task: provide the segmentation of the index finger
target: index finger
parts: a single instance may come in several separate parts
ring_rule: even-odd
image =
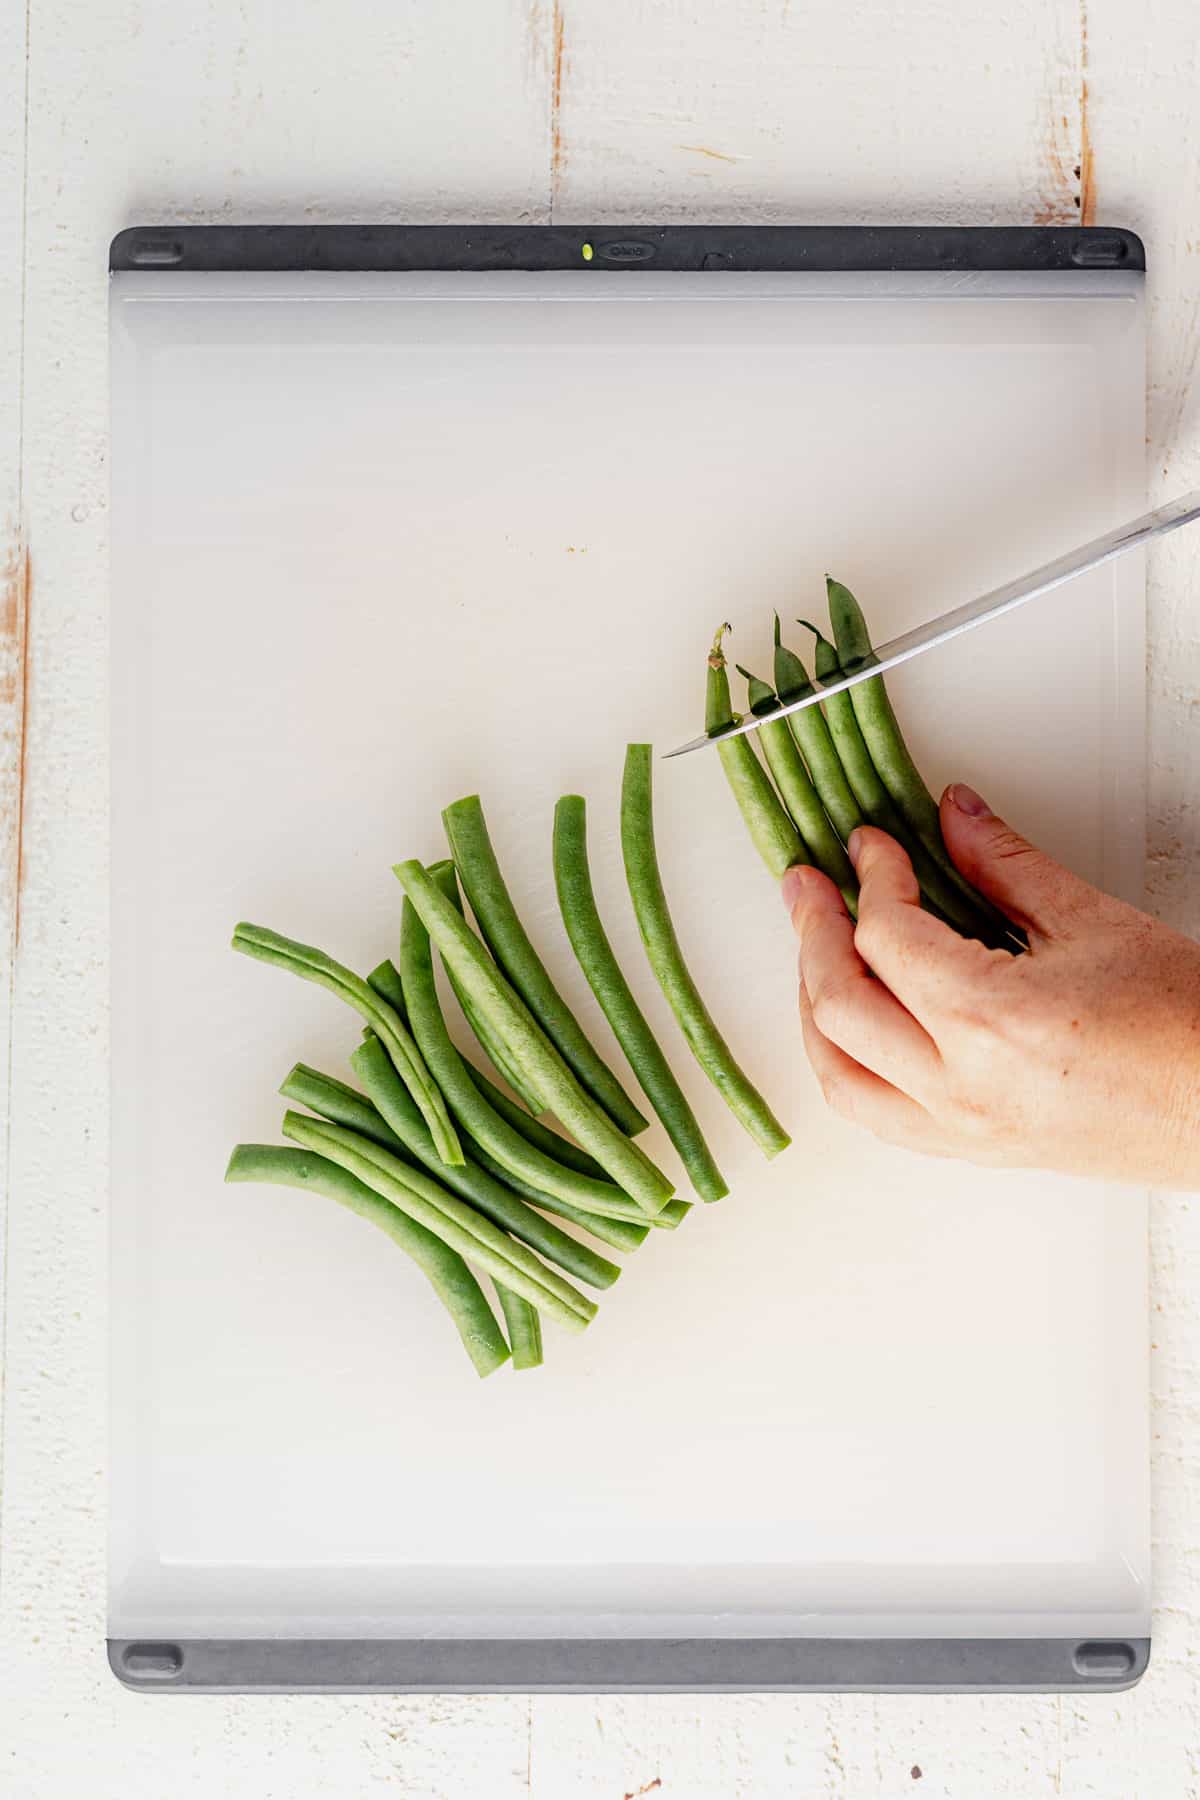
[[[980,943],[962,938],[954,928],[921,907],[920,891],[909,857],[900,844],[880,830],[865,826],[853,833],[848,849],[860,881],[858,920],[855,930],[855,947],[863,960],[937,1042],[937,1026],[963,988],[977,979],[990,954]]]

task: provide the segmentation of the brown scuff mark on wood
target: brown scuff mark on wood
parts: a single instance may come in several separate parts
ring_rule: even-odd
[[[25,810],[29,684],[29,609],[31,590],[31,565],[28,547],[18,531],[4,560],[0,591],[0,733],[5,745],[3,782],[0,786],[0,832],[3,838],[3,859],[11,900],[13,947],[19,942],[21,893],[24,873],[23,831]]]
[[[636,1789],[628,1791],[623,1795],[623,1800],[638,1800],[642,1797],[662,1787],[662,1781],[660,1776],[656,1776],[649,1781]]]
[[[1080,0],[1080,157],[1077,172],[1079,183],[1078,203],[1081,223],[1085,226],[1094,224],[1096,209],[1093,151],[1090,128],[1088,12],[1087,0]]]
[[[703,145],[691,145],[681,144],[676,147],[683,151],[731,164],[735,164],[739,159],[735,156],[727,154]]]
[[[551,215],[557,202],[566,159],[566,155],[562,124],[562,98],[565,61],[565,21],[562,0],[554,0],[552,16],[551,41]]]

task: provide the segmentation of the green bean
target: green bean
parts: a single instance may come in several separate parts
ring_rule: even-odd
[[[460,1254],[339,1165],[311,1151],[274,1146],[243,1144],[233,1150],[224,1178],[230,1182],[256,1182],[291,1186],[320,1193],[382,1229],[420,1266],[446,1308],[479,1375],[485,1377],[509,1359],[509,1349],[480,1286]]]
[[[579,1225],[600,1241],[619,1251],[633,1251],[644,1242],[652,1225],[657,1227],[661,1214],[652,1219],[631,1206],[627,1213],[598,1214],[593,1210],[585,1210],[546,1193],[505,1168],[468,1134],[471,1159],[498,1181],[529,1201],[533,1206]],[[673,1201],[664,1211],[669,1211]]]
[[[621,802],[621,837],[627,881],[648,960],[698,1062],[739,1121],[769,1157],[776,1155],[791,1141],[761,1095],[741,1069],[707,1009],[686,964],[671,917],[659,869],[653,823],[651,745],[633,743],[627,747]]]
[[[496,966],[481,942],[417,861],[407,861],[394,869],[410,901],[409,915],[416,914],[448,964],[456,970],[476,1005],[485,1011],[512,1056],[545,1103],[582,1147],[592,1153],[613,1181],[650,1214],[659,1211],[674,1192],[672,1183],[585,1092],[571,1070]],[[547,1190],[587,1207],[587,1191],[568,1191],[564,1180],[586,1184],[586,1178],[539,1157],[539,1163],[554,1171],[556,1183],[546,1182]],[[483,1136],[460,1110],[464,1125],[477,1137]],[[403,931],[401,973],[409,994],[409,973],[403,963]],[[507,1163],[507,1155],[489,1141],[488,1148]],[[525,1143],[522,1150],[536,1157],[533,1147]],[[510,1127],[507,1139],[521,1139]],[[484,1107],[487,1123],[496,1116]],[[416,933],[410,926],[410,942],[416,944]],[[529,1178],[538,1182],[540,1175],[529,1171]],[[414,1030],[421,1041],[414,1012]]]
[[[558,1234],[534,1213],[526,1218],[511,1211],[499,1212],[492,1206],[494,1183],[532,1200],[537,1207],[582,1226],[603,1243],[620,1250],[636,1248],[647,1237],[646,1225],[625,1223],[645,1216],[621,1195],[622,1213],[610,1220],[562,1202],[511,1176],[471,1139],[465,1164],[452,1168],[440,1164],[427,1131],[403,1085],[396,1082],[390,1097],[399,1122],[421,1152],[418,1159],[447,1185],[575,1277],[597,1287],[608,1287],[621,1271],[566,1234]],[[330,1120],[351,1127],[406,1160],[413,1154],[369,1099],[350,1086],[301,1064],[295,1065],[278,1092]],[[678,1224],[687,1207],[671,1202],[653,1222],[669,1227]],[[368,1028],[366,1042],[378,1043]],[[494,1179],[490,1185],[479,1178],[485,1174]]]
[[[753,842],[770,874],[779,880],[789,867],[809,861],[803,842],[773,788],[747,735],[717,741],[717,750],[728,783]],[[733,713],[722,640],[731,627],[725,623],[716,632],[708,658],[705,730],[712,737],[738,722]]]
[[[597,1305],[543,1263],[528,1249],[422,1172],[407,1166],[386,1150],[346,1128],[288,1110],[283,1121],[283,1134],[294,1142],[329,1158],[412,1218],[477,1267],[481,1268],[547,1315],[571,1329],[583,1329],[595,1314]]]
[[[566,932],[590,986],[645,1093],[681,1159],[698,1195],[706,1202],[716,1202],[730,1191],[705,1141],[699,1123],[632,992],[613,951],[596,904],[588,860],[585,799],[577,794],[560,797],[554,813],[553,862],[557,894]]]
[[[468,1072],[479,1091],[508,1123],[530,1143],[540,1149],[554,1160],[606,1184],[616,1194],[620,1193],[609,1180],[599,1163],[571,1140],[558,1133],[518,1105],[473,1064],[468,1064]],[[641,1212],[634,1206],[634,1213]]]
[[[899,812],[878,773],[852,703],[849,689],[827,697],[823,704],[838,752],[867,822],[891,835],[908,853],[920,890],[934,909],[964,935],[993,938],[982,915],[944,875]],[[815,662],[818,681],[832,679],[842,671],[836,647],[812,624],[801,620],[816,639]]]
[[[787,718],[767,720],[759,728],[758,735],[771,776],[815,866],[824,872],[838,887],[852,918],[857,916],[858,884],[852,865],[828,817],[806,767]],[[752,713],[767,714],[779,704],[773,691],[766,683],[738,664],[739,671],[748,682],[748,699]]]
[[[280,1095],[332,1122],[344,1125],[373,1140],[404,1160],[412,1160],[409,1149],[390,1127],[370,1100],[356,1089],[305,1064],[296,1063],[278,1089]],[[404,1091],[413,1117],[431,1146],[432,1140],[405,1088]],[[439,1172],[444,1167],[433,1152]],[[456,1166],[456,1172],[466,1167],[466,1163]],[[379,1042],[367,1028],[372,1041]]]
[[[787,716],[788,724],[810,773],[813,785],[836,832],[844,844],[857,827],[867,822],[848,778],[828,723],[819,706],[814,705]],[[774,619],[774,679],[779,698],[785,702],[796,699],[812,688],[808,673],[797,655],[781,642],[780,616],[776,613]]]
[[[407,1024],[407,1009],[399,972],[389,959],[384,959],[366,978],[369,986],[390,1005]]]
[[[540,1317],[536,1309],[501,1283],[496,1283],[496,1289],[506,1323],[511,1349],[513,1369],[518,1371],[539,1366],[544,1362]]]
[[[972,906],[1004,936],[1010,931],[1010,922],[962,875],[947,851],[941,833],[939,806],[925,783],[906,744],[887,693],[883,676],[854,685],[849,691],[854,710],[876,768],[895,805],[935,863]],[[829,610],[839,662],[845,670],[874,656],[867,624],[856,598],[845,585],[826,576]]]
[[[536,1115],[541,1109],[538,1096],[529,1088],[487,1020],[474,1005],[456,977],[447,968],[447,977],[466,1021],[491,1063],[530,1112]],[[460,913],[465,915],[453,861],[443,860],[429,865],[429,874]]]
[[[236,925],[232,940],[234,949],[285,969],[332,991],[359,1013],[383,1042],[401,1078],[409,1088],[427,1124],[443,1162],[454,1165],[462,1161],[462,1149],[442,1095],[400,1015],[361,978],[319,950],[288,939],[272,931],[243,922]]]
[[[502,971],[579,1081],[624,1132],[636,1136],[648,1123],[595,1049],[560,994],[518,917],[496,857],[478,795],[458,800],[443,811],[443,821],[457,870],[483,937]],[[479,1008],[487,1020],[487,1008]]]
[[[378,1040],[371,1035],[351,1054],[351,1064],[366,1088],[372,1110],[411,1155],[462,1199],[574,1277],[598,1288],[607,1288],[618,1278],[621,1269],[542,1216],[468,1156],[462,1165],[450,1169],[439,1163],[431,1138]],[[305,1103],[328,1116],[320,1095],[310,1089]],[[352,1120],[343,1117],[334,1122],[353,1124]]]

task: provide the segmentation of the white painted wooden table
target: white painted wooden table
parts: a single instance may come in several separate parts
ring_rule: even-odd
[[[1002,223],[1089,220],[1132,226],[1147,240],[1151,310],[1149,473],[1156,498],[1200,482],[1200,16],[1190,0],[886,0],[722,0],[688,7],[675,0],[316,0],[294,7],[253,0],[0,0],[0,711],[5,1205],[2,1265],[5,1316],[0,1453],[0,1794],[7,1800],[293,1799],[382,1793],[445,1800],[615,1800],[649,1792],[670,1800],[1089,1796],[1173,1800],[1200,1794],[1200,1718],[1193,1639],[1200,1622],[1200,1214],[1186,1197],[1154,1205],[1155,1656],[1142,1687],[1121,1698],[878,1699],[845,1697],[143,1700],[119,1689],[103,1660],[106,1092],[106,244],[122,224],[163,220],[689,220]],[[1147,880],[1155,909],[1185,930],[1200,926],[1200,542],[1185,535],[1154,554],[1150,569],[1151,816]]]

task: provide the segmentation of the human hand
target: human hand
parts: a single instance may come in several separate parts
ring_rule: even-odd
[[[1132,1183],[1200,1189],[1200,945],[1084,882],[1019,837],[968,788],[955,785],[941,799],[941,825],[948,850],[963,874],[1029,934],[1029,951],[1017,956],[967,940],[919,906],[919,891],[906,852],[885,833],[866,827],[854,833],[848,847],[860,881],[859,923],[853,924],[832,881],[812,868],[789,869],[782,888],[801,947],[800,1007],[805,1047],[827,1100],[839,1113],[894,1145],[995,1166],[1039,1167]]]

